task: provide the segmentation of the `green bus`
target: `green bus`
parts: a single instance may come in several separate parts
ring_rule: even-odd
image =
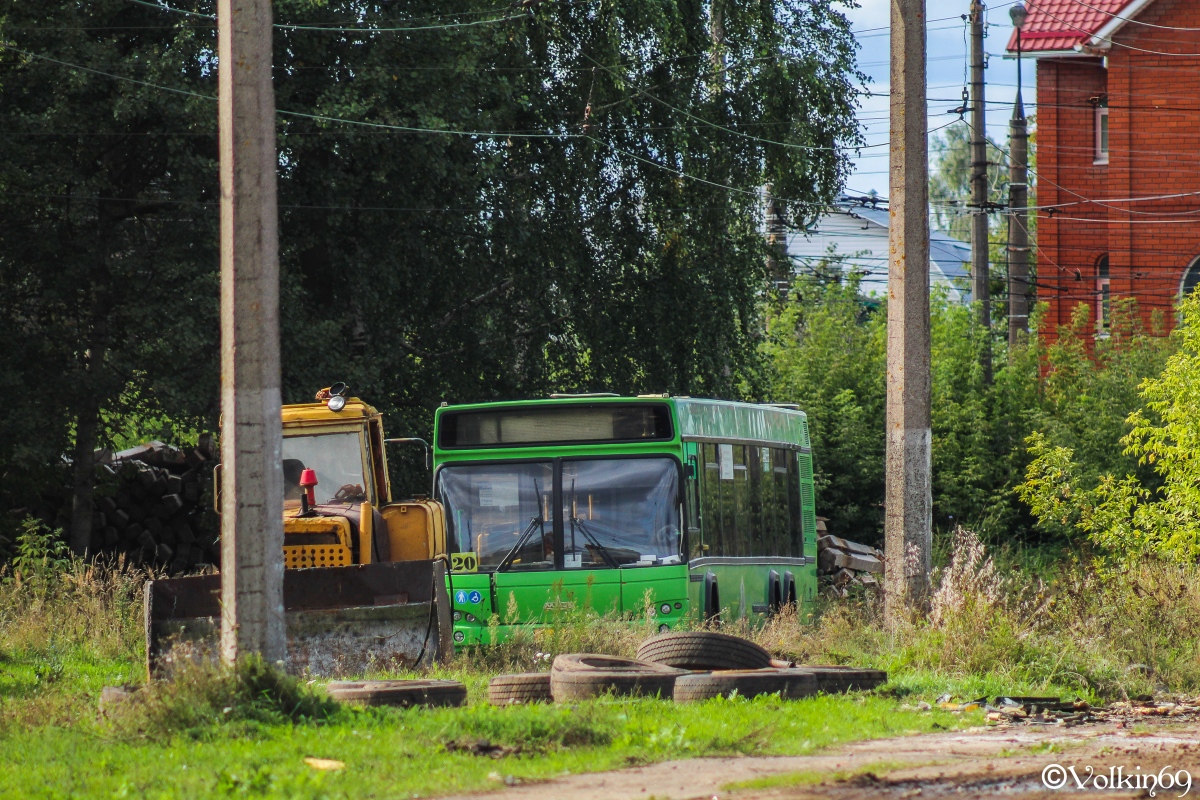
[[[663,396],[555,395],[546,400],[444,406],[436,411],[433,452],[435,498],[444,504],[456,645],[488,644],[494,629],[503,639],[514,625],[551,624],[567,611],[589,607],[601,613],[654,614],[660,630],[668,630],[690,615],[710,619],[764,618],[795,602],[806,620],[816,593],[816,527],[810,445],[806,415],[795,407]],[[494,614],[500,627],[488,628]]]

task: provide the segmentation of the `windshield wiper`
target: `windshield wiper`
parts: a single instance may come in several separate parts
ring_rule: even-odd
[[[620,567],[605,546],[601,544],[584,523],[582,519],[572,516],[571,521],[573,525],[578,527],[590,544],[594,547],[611,568],[615,569],[619,569]]]
[[[526,543],[534,531],[539,527],[544,525],[544,519],[540,514],[532,518],[527,526],[521,534],[513,548],[508,552],[504,558],[496,568],[497,572],[505,571],[513,558]]]

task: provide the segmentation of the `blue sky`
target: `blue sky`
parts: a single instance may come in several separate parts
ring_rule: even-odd
[[[863,98],[859,114],[867,145],[884,145],[865,148],[855,160],[855,170],[846,187],[858,194],[874,189],[886,197],[888,186],[888,120],[889,0],[860,0],[861,7],[847,11],[860,44],[859,66],[869,77],[869,90],[884,95]],[[941,126],[957,118],[945,112],[960,105],[968,42],[964,38],[965,23],[960,17],[969,11],[969,0],[927,0],[928,42],[929,129]],[[1016,90],[1017,74],[1015,61],[1001,57],[1012,28],[1008,12],[1012,0],[998,0],[987,7],[986,18],[990,25],[984,42],[986,52],[991,54],[986,72],[986,117],[989,136],[1003,147],[1007,147],[1007,127]],[[1027,58],[1023,65],[1024,96],[1027,114],[1034,113],[1034,63]]]

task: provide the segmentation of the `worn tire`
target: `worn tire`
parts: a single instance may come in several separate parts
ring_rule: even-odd
[[[609,655],[584,653],[560,655],[555,658],[552,665],[552,672],[592,672],[596,671],[638,673],[655,673],[677,675],[681,671],[670,666],[645,660],[638,660]]]
[[[467,691],[465,685],[458,681],[442,680],[381,680],[377,681],[341,681],[328,683],[325,690],[332,699],[344,702],[370,706],[398,706],[402,707],[425,706],[460,706],[466,703]]]
[[[710,632],[672,632],[658,635],[643,642],[637,650],[637,659],[689,670],[735,670],[762,669],[770,666],[771,654],[751,641],[730,635]]]
[[[553,698],[551,692],[551,673],[537,673],[498,675],[489,681],[488,689],[489,703],[498,706],[536,702],[551,702]]]
[[[882,670],[835,666],[801,666],[797,670],[813,673],[816,678],[820,692],[827,694],[842,693],[851,691],[870,690],[887,683],[887,672]]]
[[[715,697],[729,697],[735,692],[740,696],[749,698],[761,695],[778,693],[782,699],[797,699],[817,694],[819,690],[817,677],[808,671],[788,669],[767,669],[763,670],[736,670],[684,675],[675,681],[674,700],[681,703],[709,699]]]
[[[556,702],[589,699],[605,695],[624,696],[660,696],[666,698],[673,696],[674,681],[684,672],[661,664],[598,654],[571,654],[556,657],[551,670],[551,693]]]
[[[618,696],[640,696],[669,698],[673,696],[675,682],[680,673],[668,673],[653,671],[622,671],[589,670],[585,671],[560,671],[551,673],[551,694],[557,703],[589,699],[607,695]]]

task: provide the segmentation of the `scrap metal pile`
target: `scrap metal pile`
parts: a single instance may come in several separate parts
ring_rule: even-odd
[[[884,553],[876,548],[827,534],[823,518],[818,518],[817,526],[818,536],[818,574],[825,596],[835,599],[847,598],[855,587],[871,590],[878,590],[884,569]]]
[[[155,441],[117,453],[97,452],[97,485],[93,501],[93,523],[89,549],[93,554],[123,555],[129,563],[151,565],[175,573],[191,571],[219,561],[218,524],[211,507],[212,472],[217,454],[211,436],[203,435],[195,448],[184,450]]]
[[[1119,728],[1152,721],[1193,722],[1200,720],[1200,698],[1154,701],[1148,695],[1128,701],[1117,701],[1104,706],[1093,706],[1081,699],[1065,700],[1057,697],[1025,696],[985,697],[961,703],[954,703],[947,695],[937,700],[936,707],[954,712],[983,710],[989,722],[1001,726],[1024,725],[1049,725],[1069,727],[1085,724],[1116,724]],[[922,704],[918,708],[927,710],[933,706]]]

